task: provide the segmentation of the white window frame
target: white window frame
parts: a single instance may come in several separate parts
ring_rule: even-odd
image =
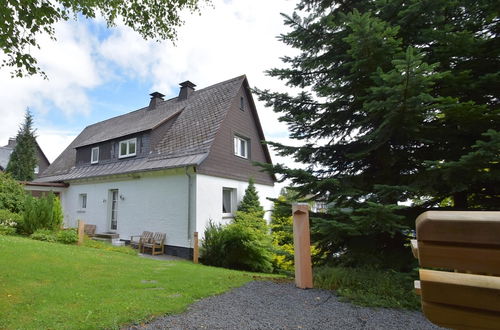
[[[85,193],[80,193],[78,196],[78,200],[79,212],[85,212],[86,208],[87,210],[87,205],[88,201],[87,194]]]
[[[234,143],[234,154],[239,157],[246,159],[250,158],[249,157],[249,140],[241,137],[239,136],[234,136],[233,145]],[[241,142],[244,142],[244,148],[241,148],[242,144]]]
[[[124,158],[134,156],[137,154],[137,138],[131,138],[133,139],[124,140],[119,142],[118,148],[118,152],[119,158]],[[133,142],[134,142],[135,146],[135,151],[134,153],[130,153],[130,143]],[[122,148],[121,146],[122,144],[126,144],[126,154],[122,155],[121,152]]]
[[[232,218],[236,209],[236,188],[224,187],[222,189],[222,214],[223,218]],[[230,212],[224,212],[224,196],[226,191],[229,192],[230,195],[229,204],[230,202],[229,209]]]
[[[99,147],[95,147],[91,148],[91,164],[95,164],[99,162],[99,154],[100,152]],[[94,159],[94,151],[97,150],[97,159]]]
[[[39,167],[37,164],[34,169],[34,174],[39,174]]]

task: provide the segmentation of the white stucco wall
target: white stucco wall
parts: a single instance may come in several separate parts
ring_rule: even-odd
[[[197,230],[201,239],[205,229],[210,219],[217,223],[229,223],[233,218],[223,218],[222,207],[222,202],[223,188],[231,188],[236,190],[236,198],[238,205],[243,197],[249,182],[222,178],[218,177],[196,174],[196,232]],[[255,184],[257,190],[259,195],[260,202],[266,212],[265,216],[266,220],[270,221],[270,212],[273,203],[266,198],[268,197],[275,198],[279,195],[274,186]]]
[[[188,206],[188,178],[185,173],[185,169],[174,170],[151,173],[143,173],[129,177],[125,177],[114,179],[96,179],[85,182],[71,182],[62,199],[66,226],[76,227],[77,219],[81,219],[89,224],[96,224],[98,233],[110,231],[109,210],[111,202],[108,195],[110,189],[118,189],[119,193],[124,199],[118,199],[118,224],[116,232],[120,234],[120,239],[130,239],[130,235],[137,235],[146,230],[156,232],[166,232],[166,244],[184,247],[190,247],[190,242],[188,238]],[[79,206],[79,194],[87,193],[87,208],[83,211]]]

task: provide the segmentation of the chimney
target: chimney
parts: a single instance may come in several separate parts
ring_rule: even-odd
[[[189,81],[185,81],[185,82],[180,83],[180,87],[181,86],[178,99],[180,100],[184,100],[189,98],[190,95],[194,92],[196,85]]]
[[[9,138],[8,143],[9,144],[5,147],[14,148],[16,146],[17,142],[16,143],[16,138]]]
[[[150,94],[151,98],[149,105],[148,110],[152,110],[155,109],[158,103],[163,100],[164,95],[158,92],[154,92]]]

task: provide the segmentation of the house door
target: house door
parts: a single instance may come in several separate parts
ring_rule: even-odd
[[[110,225],[110,230],[113,231],[117,230],[117,225],[118,205],[118,190],[116,189],[112,189],[114,190],[110,190],[110,200],[111,202],[109,215]]]

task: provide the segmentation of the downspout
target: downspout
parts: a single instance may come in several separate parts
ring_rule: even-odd
[[[187,216],[188,220],[187,233],[187,237],[190,247],[192,243],[192,209],[191,209],[193,204],[192,197],[193,187],[192,189],[194,178],[193,173],[191,173],[195,171],[190,171],[190,167],[186,167],[185,173],[188,178],[188,197]]]

